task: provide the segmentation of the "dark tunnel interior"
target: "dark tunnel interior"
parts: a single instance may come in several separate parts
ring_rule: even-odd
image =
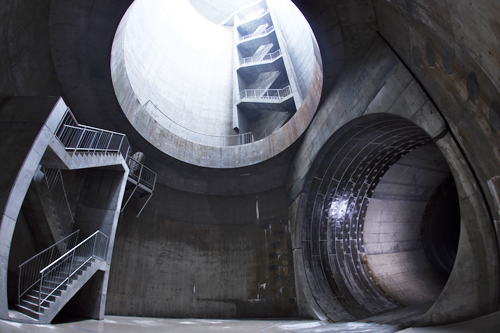
[[[460,216],[456,189],[451,172],[441,152],[424,131],[409,121],[395,116],[374,114],[359,119],[346,125],[344,129],[330,140],[311,178],[307,214],[312,217],[307,219],[303,231],[303,245],[306,250],[306,273],[315,298],[322,309],[332,317],[341,316],[346,320],[361,319],[400,308],[434,302],[442,291],[455,260],[460,230]]]

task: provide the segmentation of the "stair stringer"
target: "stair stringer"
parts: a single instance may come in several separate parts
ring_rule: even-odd
[[[125,158],[118,152],[108,152],[104,153],[79,151],[75,152],[66,150],[66,149],[57,138],[58,137],[53,136],[49,143],[47,150],[51,150],[47,158],[45,155],[41,162],[42,165],[50,167],[54,167],[62,169],[72,170],[92,168],[115,166],[123,166],[124,170],[126,165]]]
[[[98,270],[106,271],[106,262],[100,259],[94,258],[94,262],[85,270],[82,273],[77,279],[72,281],[72,283],[67,285],[67,289],[62,291],[60,296],[55,301],[44,313],[40,315],[38,320],[34,319],[33,318],[33,322],[40,324],[49,324],[55,317],[63,308],[76,294],[94,275]]]

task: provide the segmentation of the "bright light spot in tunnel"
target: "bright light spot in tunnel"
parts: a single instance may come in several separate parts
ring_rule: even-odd
[[[335,220],[337,228],[341,226],[341,221],[337,218],[342,216],[346,213],[349,201],[348,199],[342,199],[340,200],[333,200],[331,204],[328,213],[328,217],[330,221],[331,221]]]

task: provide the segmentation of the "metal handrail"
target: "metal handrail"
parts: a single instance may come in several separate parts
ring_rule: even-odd
[[[177,132],[172,132],[178,135],[179,132],[189,132],[190,134],[189,140],[205,145],[218,146],[234,146],[246,144],[254,142],[254,138],[253,133],[250,132],[241,134],[229,135],[224,136],[222,135],[211,135],[197,132],[187,128],[179,124],[166,115],[163,111],[159,108],[150,100],[143,105],[144,108],[146,108],[147,104],[151,104],[155,108],[170,122],[170,124],[177,128]]]
[[[71,234],[24,262],[19,267],[18,299],[19,305],[22,296],[36,284],[40,281],[39,273],[42,268],[49,265],[62,255],[64,255],[67,251],[75,246],[78,238],[79,229]]]
[[[273,61],[278,58],[282,55],[281,49],[278,49],[278,50],[272,53],[250,57],[240,59],[240,66],[256,63],[272,62]]]
[[[94,154],[99,153],[120,152],[125,159],[130,152],[130,145],[127,138],[124,134],[108,131],[87,126],[77,125],[79,126],[67,125],[65,124],[60,131],[58,138],[63,145],[68,150],[73,150],[74,152],[81,151]]]
[[[274,26],[271,26],[269,27],[263,31],[259,32],[255,32],[247,35],[241,36],[239,39],[240,42],[254,37],[263,36],[268,34],[274,31]]]
[[[55,215],[57,216],[61,230],[64,236],[68,235],[72,230],[74,223],[74,219],[67,197],[62,176],[61,169],[42,167],[41,170],[44,175],[45,181],[49,189],[49,195],[54,205],[55,211]]]
[[[266,8],[262,13],[257,15],[257,16],[253,17],[251,16],[255,13],[252,13],[244,16],[246,17],[242,18],[244,19],[240,18],[239,25],[241,25],[250,21],[252,21],[260,18],[264,16],[268,13],[269,13],[269,8]]]
[[[90,236],[67,252],[49,265],[40,271],[38,302],[38,311],[40,314],[40,308],[47,299],[53,295],[55,291],[64,285],[68,284],[72,276],[82,267],[93,258],[97,258],[105,261],[108,248],[109,237],[98,230]],[[53,281],[61,281],[58,283]],[[58,285],[54,286],[55,282]]]
[[[120,152],[125,159],[131,152],[131,148],[128,140],[125,134],[79,124],[69,108],[66,111],[66,112],[54,133],[61,143],[68,150],[73,150],[74,152],[81,151],[94,154],[97,153]]]
[[[57,127],[55,132],[54,132],[58,138],[59,136],[61,131],[64,125],[68,125],[77,126],[79,125],[78,122],[74,116],[69,108],[67,108],[65,113],[63,117]]]
[[[239,97],[240,101],[246,98],[259,99],[263,99],[267,100],[271,99],[275,100],[284,99],[292,93],[291,87],[288,86],[282,89],[246,89],[240,92]]]
[[[138,161],[130,156],[129,155],[127,159],[127,163],[130,169],[129,176],[139,184],[143,185],[152,191],[154,191],[157,175],[155,172],[148,168]]]

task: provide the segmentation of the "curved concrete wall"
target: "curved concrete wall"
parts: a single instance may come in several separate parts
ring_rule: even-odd
[[[9,0],[2,3],[0,15],[0,43],[2,47],[2,54],[0,58],[0,93],[0,102],[7,96],[27,96],[46,95],[55,96],[63,94],[55,71],[50,50],[48,27],[50,8],[50,0],[22,3]]]
[[[500,79],[497,74],[500,70],[500,43],[497,19],[500,6],[497,1],[482,1],[473,3],[469,1],[431,0],[408,1],[404,4],[375,0],[374,4],[377,15],[379,32],[390,44],[415,76],[422,83],[440,111],[446,119],[452,132],[479,182],[480,190],[486,196],[493,220],[500,221],[500,212],[498,204],[498,164],[500,157],[500,136],[498,122],[499,117]]]
[[[433,267],[424,250],[422,225],[425,211],[432,195],[438,187],[452,174],[444,158],[438,148],[433,143],[416,149],[408,154],[392,165],[379,181],[371,196],[364,220],[363,241],[367,264],[371,275],[381,289],[400,303],[406,306],[415,305],[435,301],[441,292],[446,282],[446,278]],[[447,239],[443,238],[434,241],[440,243]],[[445,221],[431,221],[444,224]],[[456,224],[461,224],[458,218]]]
[[[273,157],[281,153],[298,139],[305,130],[313,117],[320,99],[322,84],[322,73],[321,60],[318,56],[314,58],[314,68],[311,83],[307,94],[301,106],[295,115],[283,126],[271,135],[263,139],[249,144],[224,147],[197,143],[192,141],[188,138],[177,135],[151,116],[146,107],[141,104],[133,90],[131,80],[126,69],[123,44],[124,40],[124,30],[121,26],[117,32],[112,53],[113,63],[112,62],[113,81],[116,93],[125,114],[130,122],[143,137],[162,152],[181,161],[198,166],[217,168],[237,168],[257,164]]]
[[[182,133],[183,128],[191,131],[208,135],[226,135],[235,134],[232,130],[232,119],[233,35],[231,30],[214,24],[203,18],[190,4],[188,0],[172,2],[158,1],[142,1],[138,0],[130,7],[122,22],[123,27],[124,41],[122,45],[125,58],[125,66],[131,86],[140,104],[144,106],[150,101],[154,106],[148,105],[147,109],[158,122],[180,136],[190,139],[190,132]],[[169,126],[172,121],[180,126]]]
[[[338,136],[345,132],[343,125],[361,116],[376,113],[396,114],[412,121],[427,132],[442,152],[453,174],[459,195],[461,220],[461,235],[456,262],[447,284],[429,312],[422,320],[421,324],[456,321],[495,311],[498,297],[498,282],[496,278],[498,257],[494,228],[485,206],[485,200],[472,173],[452,136],[446,128],[446,124],[413,77],[380,37],[376,37],[363,49],[359,50],[357,57],[351,59],[339,76],[338,83],[324,102],[306,135],[305,140],[296,157],[289,175],[288,192],[294,224],[294,255],[297,285],[299,299],[299,312],[310,313],[314,311],[320,318],[325,315],[324,309],[333,309],[319,303],[322,298],[315,294],[315,288],[311,284],[314,279],[307,281],[309,270],[307,264],[308,248],[303,247],[300,231],[307,228],[308,215],[305,203],[309,189],[317,179],[313,178],[318,169],[319,161],[325,160],[325,154]],[[316,156],[316,162],[312,162],[310,156]],[[335,307],[341,311],[343,306],[339,304]],[[363,78],[354,81],[350,78]],[[475,253],[475,260],[470,258]],[[303,298],[307,299],[304,307]]]
[[[86,0],[44,1],[11,0],[1,3],[0,39],[8,52],[0,53],[0,95],[62,95],[82,123],[126,133],[135,149],[145,152],[147,165],[160,172],[161,189],[154,198],[156,205],[148,205],[144,213],[144,228],[139,228],[132,205],[122,216],[122,230],[118,230],[117,242],[124,253],[115,252],[111,277],[113,292],[108,299],[124,293],[129,283],[147,291],[146,282],[150,275],[132,266],[133,274],[124,274],[123,265],[127,265],[129,241],[141,240],[134,248],[146,254],[151,243],[161,250],[165,244],[167,251],[175,247],[173,242],[191,237],[182,223],[192,221],[192,197],[214,203],[218,213],[207,217],[209,221],[233,223],[237,212],[232,212],[225,221],[223,207],[236,204],[234,200],[244,202],[245,221],[251,221],[249,210],[257,205],[255,195],[282,187],[287,180],[290,228],[275,229],[286,233],[273,235],[272,243],[266,243],[266,234],[258,224],[248,228],[254,244],[273,244],[283,237],[293,242],[286,258],[290,261],[293,248],[297,286],[287,298],[296,298],[298,315],[325,318],[304,281],[304,270],[300,232],[305,199],[304,184],[309,173],[314,171],[314,160],[322,156],[322,146],[328,147],[328,139],[348,122],[370,112],[396,113],[413,121],[433,138],[449,164],[459,192],[462,228],[457,260],[446,286],[422,324],[444,323],[479,316],[496,310],[498,292],[497,247],[492,236],[500,218],[500,200],[497,111],[499,65],[496,61],[499,53],[497,28],[498,4],[494,1],[428,1],[342,0],[294,1],[309,22],[317,38],[324,64],[325,87],[320,111],[302,139],[287,149],[273,149],[279,141],[255,147],[255,154],[265,151],[274,157],[261,164],[257,158],[243,168],[208,168],[183,162],[166,154],[143,138],[123,114],[113,89],[109,61],[114,34],[121,18],[132,1],[104,1]],[[169,274],[201,277],[201,272],[191,271],[191,266],[180,259],[166,258],[147,267],[176,267],[178,271],[166,270],[163,277],[176,284],[180,279]],[[162,311],[163,302],[157,306],[139,298],[137,304],[120,303],[123,312],[138,315]],[[274,261],[266,261],[253,276],[259,276],[259,284],[272,283],[274,277],[265,273],[268,267],[277,268]],[[286,217],[286,200],[276,200],[284,194],[271,191],[266,200],[278,203],[280,213],[266,215]],[[168,219],[172,220],[162,233],[174,241],[168,245],[149,232]],[[199,243],[185,258],[210,256],[213,247],[208,249]],[[377,29],[401,59],[382,43],[366,44]],[[261,293],[221,293],[221,299],[247,299]],[[230,247],[235,243],[228,237],[213,237],[214,247]],[[186,281],[178,292],[180,298],[190,299],[194,287]],[[200,225],[213,207],[208,204],[198,204],[197,208],[204,213],[194,219]],[[167,144],[183,149],[206,148],[186,146],[184,141],[174,139]],[[157,300],[168,297],[168,285],[156,290]],[[246,273],[256,267],[250,260],[242,268]],[[236,273],[228,284],[242,283]],[[266,290],[266,298],[273,299],[276,290]],[[258,245],[254,245],[260,256],[265,254]],[[206,307],[198,307],[197,313],[206,313]],[[332,50],[335,45],[343,52],[338,54]],[[158,206],[167,212],[156,215]],[[204,237],[211,229],[206,227],[202,232]],[[233,303],[242,310],[242,303]],[[216,154],[221,159],[230,157]],[[271,306],[268,314],[275,313]]]

